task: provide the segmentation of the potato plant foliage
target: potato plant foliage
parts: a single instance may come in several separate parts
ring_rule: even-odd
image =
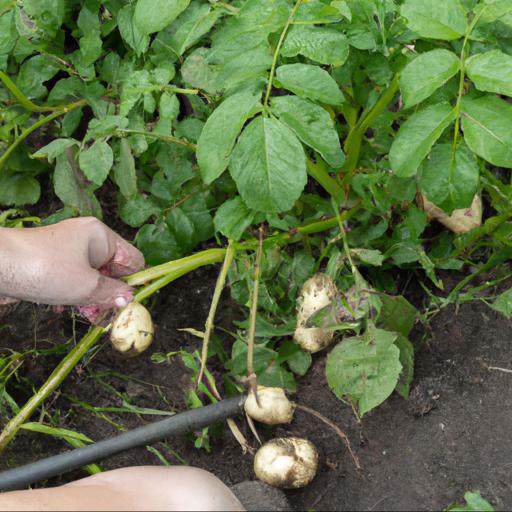
[[[414,348],[408,338],[418,312],[401,294],[397,275],[426,281],[425,287],[442,290],[445,272],[481,265],[483,270],[497,267],[498,278],[510,251],[512,189],[508,170],[512,163],[512,0],[209,0],[0,0],[0,205],[21,209],[55,195],[63,207],[41,222],[50,223],[75,215],[103,216],[106,197],[124,223],[138,230],[134,240],[151,266],[189,254],[207,241],[242,243],[228,274],[233,299],[245,307],[250,304],[256,228],[266,226],[256,330],[255,370],[262,385],[295,389],[297,376],[305,375],[313,359],[290,340],[295,327],[295,299],[303,283],[317,271],[326,272],[345,296],[365,296],[369,305],[348,334],[338,324],[337,345],[328,353],[326,378],[335,395],[352,400],[363,414],[382,403],[395,389],[406,398],[412,378]],[[484,225],[460,236],[430,223],[417,200],[418,191],[447,213],[470,207],[475,194],[482,194],[486,205]],[[245,322],[241,322],[230,355],[213,348],[227,368],[226,385],[246,372]],[[494,307],[512,316],[511,294],[500,296]],[[451,303],[461,298],[450,293]]]

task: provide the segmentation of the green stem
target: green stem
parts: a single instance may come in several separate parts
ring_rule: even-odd
[[[97,341],[105,331],[104,328],[96,326],[91,328],[81,341],[74,347],[55,369],[47,380],[41,387],[25,404],[16,415],[7,424],[0,435],[0,454],[16,434],[21,427],[30,417],[39,405],[60,385],[63,380],[72,370],[84,355]]]
[[[22,132],[7,149],[4,153],[0,158],[0,170],[6,162],[12,152],[32,133],[38,129],[42,126],[63,115],[86,104],[85,100],[81,100],[77,102],[66,107],[67,109],[56,112],[45,117],[41,119],[28,128],[22,131]]]
[[[249,316],[249,326],[247,336],[247,377],[257,400],[256,383],[256,378],[254,370],[254,351],[257,313],[259,294],[259,288],[261,269],[261,263],[263,248],[263,228],[260,226],[259,231],[258,246],[256,255],[253,278],[253,288],[251,298],[251,304]]]
[[[337,182],[319,165],[314,163],[307,157],[306,158],[307,170],[310,176],[322,186],[331,196],[335,198],[336,202],[339,204],[343,202],[344,196],[343,190]]]
[[[464,38],[460,56],[460,72],[458,94],[455,109],[455,123],[453,137],[452,149],[450,163],[450,169],[451,181],[453,182],[455,178],[455,165],[457,145],[460,134],[460,124],[461,104],[464,91],[465,73],[465,65],[467,50],[467,44],[470,36],[485,9],[482,9],[478,15],[473,19],[467,30]]]
[[[171,86],[165,86],[161,88],[159,89],[162,90],[173,93],[178,93],[187,95],[198,95],[200,90],[196,89],[192,89],[182,88],[170,85]]]
[[[366,131],[390,104],[399,88],[399,83],[400,75],[396,74],[386,90],[381,95],[373,107],[368,111],[362,114],[356,125],[349,134],[345,142],[344,148],[347,155],[347,160],[343,166],[343,170],[347,171],[347,175],[344,180],[345,181],[351,174],[356,167],[359,161],[360,151],[363,137]]]
[[[23,94],[23,93],[10,78],[8,75],[1,71],[0,72],[0,79],[11,93],[26,110],[34,112],[62,111],[65,111],[75,104],[75,103],[64,105],[55,106],[45,105],[39,106],[35,104]]]
[[[187,273],[200,267],[210,264],[221,262],[225,257],[226,249],[220,248],[215,249],[210,249],[176,260],[170,261],[165,263],[136,273],[129,276],[123,279],[131,286],[138,286],[171,274],[178,273],[184,270]]]
[[[299,6],[302,0],[297,0],[284,27],[282,31],[276,48],[274,53],[267,87],[263,105],[263,109],[264,113],[266,112],[271,91],[276,68],[277,62],[279,55],[280,50],[285,38],[287,32],[291,23],[292,23]]]
[[[224,258],[224,262],[218,277],[215,288],[208,316],[206,321],[203,341],[201,359],[201,366],[197,381],[199,385],[202,381],[208,356],[209,341],[213,330],[216,313],[222,292],[224,288],[228,272],[233,260],[236,250],[232,241],[230,239]]]
[[[152,137],[156,139],[180,145],[192,151],[196,151],[197,146],[189,141],[175,137],[171,135],[159,134],[159,133],[143,131],[144,130],[122,129],[117,129],[116,132],[119,136],[132,135],[139,135],[148,137]]]

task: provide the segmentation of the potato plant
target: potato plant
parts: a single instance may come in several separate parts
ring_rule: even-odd
[[[207,245],[232,246],[234,257],[226,272],[233,300],[248,309],[253,303],[254,369],[260,384],[293,390],[313,359],[293,341],[298,295],[304,283],[320,271],[336,284],[339,296],[314,316],[306,327],[334,330],[336,344],[327,356],[326,379],[336,396],[352,400],[361,415],[379,405],[395,390],[407,398],[413,370],[414,348],[408,338],[419,313],[402,295],[397,275],[424,282],[434,308],[476,297],[466,287],[475,275],[494,268],[496,282],[505,278],[511,233],[512,103],[512,0],[185,0],[0,0],[0,205],[22,210],[55,196],[63,205],[42,218],[43,224],[78,215],[105,215],[104,201],[113,202],[121,221],[137,231],[134,241],[152,266],[183,257]],[[236,389],[235,378],[248,373],[246,331],[251,332],[251,321],[240,322],[229,356],[212,347],[225,366],[227,389]],[[445,298],[443,276],[473,269]],[[251,302],[258,237],[262,238],[256,302]],[[504,314],[512,315],[512,296],[504,293],[493,305]],[[456,216],[473,220],[461,226]]]

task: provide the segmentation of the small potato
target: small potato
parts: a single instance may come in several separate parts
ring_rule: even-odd
[[[331,278],[325,274],[318,273],[304,283],[298,299],[297,326],[294,335],[294,340],[298,344],[305,350],[312,353],[318,352],[329,345],[334,337],[334,331],[315,327],[310,328],[306,326],[308,319],[316,312],[332,303],[338,293],[337,287]]]
[[[257,451],[254,461],[254,470],[257,478],[272,486],[280,488],[299,488],[308,485],[315,477],[318,465],[318,454],[314,445],[308,440],[295,437],[277,438],[266,443]]]
[[[250,393],[246,400],[244,405],[246,413],[253,419],[259,422],[271,425],[290,423],[292,420],[294,412],[294,406],[291,401],[287,398],[285,393],[282,388],[258,386],[257,390],[260,406],[258,406],[254,393]]]
[[[122,310],[118,314],[113,323],[110,335],[110,339],[115,349],[127,355],[132,356],[140,354],[150,346],[153,340],[154,328],[150,313],[144,306],[137,302],[132,302]]]

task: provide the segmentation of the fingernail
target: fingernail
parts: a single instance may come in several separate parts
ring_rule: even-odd
[[[121,308],[125,307],[128,305],[128,301],[124,297],[120,296],[115,299],[115,303],[116,307]]]

